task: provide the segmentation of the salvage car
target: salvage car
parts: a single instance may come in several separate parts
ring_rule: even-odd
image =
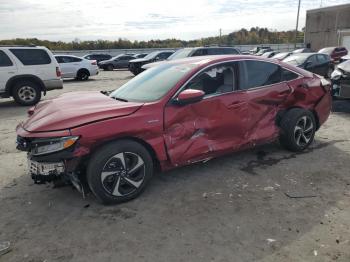
[[[108,54],[104,54],[92,53],[93,54],[88,54],[83,56],[83,58],[87,59],[88,60],[93,60],[97,61],[98,64],[102,61],[108,60],[112,58],[112,56]]]
[[[200,56],[215,55],[219,55],[240,54],[240,52],[238,49],[231,47],[213,46],[210,46],[206,47],[196,47],[186,48],[180,49],[178,50],[166,59],[168,61],[190,57]],[[142,66],[142,70],[146,70],[153,67],[158,66],[162,63],[164,63],[164,60],[163,62],[159,62],[149,63]]]
[[[350,99],[350,59],[339,64],[333,72],[331,76],[332,84],[332,94],[334,98],[343,99]]]
[[[70,55],[55,55],[55,58],[59,64],[61,71],[61,77],[64,78],[73,78],[77,80],[84,81],[88,80],[90,76],[94,76],[99,74],[99,69],[97,63],[98,62],[94,60],[90,60],[83,58],[79,57]]]
[[[311,72],[328,78],[330,77],[332,72],[333,72],[333,68],[330,57],[329,56],[325,54],[313,53],[297,53],[299,54],[294,54],[288,57],[283,60],[285,62],[296,66],[304,69]]]
[[[314,74],[282,62],[253,56],[232,56],[196,57],[171,61],[142,73],[114,91],[102,93],[98,91],[67,93],[51,100],[43,101],[28,111],[29,118],[17,126],[17,149],[28,152],[29,169],[33,180],[37,183],[41,183],[65,180],[70,182],[83,192],[89,189],[103,204],[114,204],[135,198],[144,190],[155,170],[167,170],[177,167],[199,162],[204,162],[221,155],[250,148],[279,139],[282,145],[289,150],[299,152],[308,148],[313,141],[316,132],[329,116],[331,107],[330,83]]]
[[[282,53],[278,53],[273,56],[272,59],[283,60],[292,54],[291,52],[280,52]]]
[[[344,47],[328,47],[321,49],[317,52],[319,53],[326,54],[330,56],[333,63],[336,63],[340,61],[341,57],[342,57],[348,54],[348,50]]]
[[[135,59],[134,54],[120,54],[108,60],[102,61],[98,64],[100,68],[101,68],[106,71],[112,71],[115,69],[119,69],[128,68],[129,62],[131,60]]]
[[[143,71],[142,66],[153,62],[161,61],[165,60],[175,52],[173,51],[155,51],[142,58],[141,58],[130,60],[129,64],[128,65],[129,71],[133,73],[135,75],[137,75]]]

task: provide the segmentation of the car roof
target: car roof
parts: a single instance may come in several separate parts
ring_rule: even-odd
[[[57,55],[53,55],[56,57],[62,57],[63,56],[68,57],[72,57],[82,59],[82,57],[75,56],[73,55],[59,54]]]

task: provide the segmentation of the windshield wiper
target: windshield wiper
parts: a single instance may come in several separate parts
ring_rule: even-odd
[[[128,102],[128,100],[122,98],[116,97],[111,97],[114,98],[116,100],[124,102]]]

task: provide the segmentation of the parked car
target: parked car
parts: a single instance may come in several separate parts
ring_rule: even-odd
[[[99,74],[99,69],[96,61],[94,60],[89,60],[75,56],[67,55],[56,55],[55,57],[60,66],[61,71],[62,75],[61,74],[62,78],[74,78],[77,80],[83,81],[88,80],[90,76],[94,76]]]
[[[265,52],[264,54],[260,55],[265,58],[271,58],[280,52],[276,51],[267,51],[269,52]]]
[[[331,76],[332,84],[332,94],[334,98],[349,99],[350,99],[350,59],[339,64],[333,72]]]
[[[129,70],[130,71],[135,75],[137,75],[143,71],[143,70],[141,67],[146,64],[158,61],[162,61],[166,59],[175,52],[173,51],[154,51],[143,58],[135,59],[134,59],[130,61],[128,66]]]
[[[348,54],[348,50],[344,47],[327,47],[318,51],[318,53],[326,54],[330,56],[332,61],[336,63],[340,61],[341,57],[342,57]]]
[[[330,83],[326,80],[299,68],[285,63],[251,56],[208,56],[174,60],[153,68],[139,75],[111,93],[98,91],[69,93],[39,104],[28,112],[29,118],[17,127],[17,148],[27,152],[32,179],[37,183],[42,183],[62,180],[71,182],[80,190],[90,188],[97,198],[104,203],[113,204],[132,199],[139,195],[145,188],[155,169],[165,170],[211,159],[230,152],[242,150],[279,139],[284,147],[292,151],[303,151],[312,143],[315,133],[327,119],[330,113],[331,106]],[[87,180],[86,187],[81,181]]]
[[[303,53],[312,53],[313,51],[309,48],[299,48],[301,49],[297,49],[291,52],[294,54]]]
[[[280,60],[280,61],[286,58],[292,54],[292,52],[283,52],[275,54],[272,58],[275,59]]]
[[[270,48],[262,48],[254,55],[259,56],[261,56],[265,53],[274,51]]]
[[[16,102],[21,105],[27,106],[36,104],[41,99],[42,93],[45,95],[47,91],[55,89],[62,89],[63,85],[60,68],[52,53],[46,47],[38,46],[0,46],[0,98],[4,98],[13,97]]]
[[[129,62],[131,60],[135,59],[134,54],[121,54],[119,55],[114,57],[108,60],[102,61],[99,63],[99,67],[107,71],[111,71],[115,69],[119,69],[128,68]]]
[[[315,53],[297,53],[299,54],[294,54],[288,57],[283,60],[285,62],[304,69],[306,70],[322,76],[327,77],[329,78],[333,70],[332,64],[329,56],[325,54]]]
[[[271,47],[265,46],[258,46],[248,51],[250,54],[254,55],[256,54],[263,49],[272,50]]]
[[[82,57],[85,59],[90,60],[95,60],[99,65],[99,62],[111,59],[112,57],[111,55],[107,54],[103,54],[91,53],[93,54],[88,54]]]
[[[341,63],[345,61],[350,60],[350,55],[346,55],[342,57],[341,56],[339,63]]]
[[[240,54],[240,52],[238,49],[231,47],[209,46],[211,47],[201,47],[187,48],[179,49],[166,60],[170,60],[168,61],[179,59],[190,57],[200,56],[215,55],[223,55],[236,54]],[[163,60],[163,62],[159,62],[151,63],[141,66],[143,70],[146,70],[152,67],[157,66],[164,62]]]

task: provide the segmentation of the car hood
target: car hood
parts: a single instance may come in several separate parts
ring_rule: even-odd
[[[347,73],[350,73],[350,60],[347,60],[343,62],[338,65],[337,68],[339,68]]]
[[[93,91],[89,92],[74,92],[66,93],[54,99],[41,102],[37,105],[28,120],[22,124],[22,127],[29,132],[43,132],[63,130],[79,126],[90,123],[112,118],[120,117],[132,114],[142,107],[143,103],[127,102],[118,101],[97,91]]]
[[[138,58],[140,59],[134,59],[129,61],[133,63],[138,63],[149,62],[150,60],[151,59]]]

